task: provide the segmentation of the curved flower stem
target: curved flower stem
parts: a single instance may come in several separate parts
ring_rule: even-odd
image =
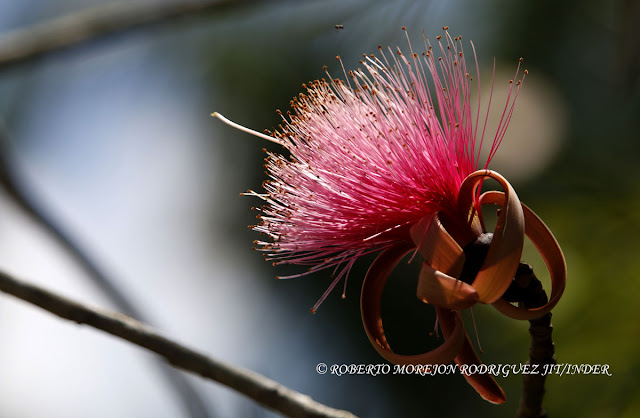
[[[531,336],[531,344],[529,352],[529,364],[537,364],[540,374],[523,374],[523,389],[517,414],[518,418],[535,418],[547,416],[542,403],[545,392],[544,386],[546,378],[544,371],[544,365],[552,365],[556,363],[554,347],[552,336],[551,314],[550,312],[539,318],[530,320],[529,332]],[[548,301],[548,297],[540,282],[535,275],[531,266],[524,263],[520,263],[513,282],[503,297],[510,302],[518,302],[526,308],[536,308],[545,305]]]
[[[6,135],[0,131],[0,185],[14,201],[17,206],[49,234],[69,255],[107,298],[122,312],[145,322],[145,316],[106,273],[102,271],[91,257],[47,212],[28,191],[28,189],[18,175],[19,169],[16,165]],[[195,418],[202,418],[210,416],[213,412],[206,405],[201,396],[188,380],[178,372],[162,363],[157,363],[159,370],[174,390],[188,416]]]
[[[173,366],[221,383],[243,394],[264,406],[291,417],[307,417],[356,418],[347,411],[337,410],[314,401],[309,397],[286,387],[257,373],[221,362],[176,342],[162,335],[147,325],[121,314],[91,307],[56,294],[43,288],[12,277],[0,270],[0,290],[37,306],[63,318],[82,324],[86,324],[133,343],[163,357]]]

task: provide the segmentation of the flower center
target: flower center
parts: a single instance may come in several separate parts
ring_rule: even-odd
[[[471,285],[480,270],[488,253],[491,242],[493,237],[493,233],[483,233],[477,237],[476,240],[466,245],[463,249],[465,256],[465,261],[459,280]]]

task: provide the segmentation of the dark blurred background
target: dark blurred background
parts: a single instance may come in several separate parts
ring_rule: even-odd
[[[182,19],[112,37],[0,72],[0,115],[6,150],[21,181],[38,202],[86,250],[157,327],[172,336],[215,357],[255,370],[329,405],[367,417],[465,416],[514,417],[522,385],[521,376],[497,377],[507,395],[507,403],[497,407],[482,400],[461,376],[349,376],[317,375],[315,364],[383,364],[369,343],[360,321],[359,287],[371,259],[361,260],[350,274],[345,301],[337,288],[313,316],[309,310],[331,282],[328,272],[286,281],[274,277],[302,271],[295,267],[273,267],[253,248],[256,199],[238,195],[265,180],[262,148],[279,148],[231,128],[208,116],[213,110],[257,131],[278,126],[277,109],[286,110],[303,83],[322,76],[325,63],[334,77],[342,74],[334,56],[341,55],[347,69],[356,68],[362,53],[377,53],[377,45],[408,48],[402,26],[406,26],[414,49],[422,49],[422,31],[433,40],[445,25],[475,44],[484,85],[488,86],[495,57],[497,98],[502,94],[521,56],[528,73],[509,131],[491,167],[511,180],[521,199],[545,220],[562,246],[568,264],[568,288],[552,316],[558,363],[609,364],[612,375],[573,375],[548,377],[545,404],[551,416],[640,417],[640,326],[637,320],[640,310],[640,178],[637,173],[640,154],[640,7],[637,1],[411,1],[270,1],[234,5],[194,19]],[[186,413],[146,352],[86,327],[75,326],[7,296],[0,296],[0,417],[177,417]],[[89,303],[115,308],[68,256],[5,192],[0,194],[0,268]],[[382,305],[390,339],[400,352],[414,353],[439,344],[429,333],[435,317],[432,309],[414,300],[418,266],[409,264],[393,274]],[[528,356],[528,324],[507,319],[487,305],[474,309],[485,364],[524,363]],[[107,2],[95,0],[34,0],[0,3],[0,35]],[[220,385],[187,375],[213,416],[274,416],[269,412]],[[525,253],[545,283],[544,266],[529,245]],[[494,111],[503,110],[496,97]]]

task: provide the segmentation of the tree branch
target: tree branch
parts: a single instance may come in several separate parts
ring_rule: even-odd
[[[101,5],[28,27],[0,37],[0,71],[11,67],[38,59],[50,54],[96,40],[148,26],[187,17],[197,17],[209,13],[222,11],[234,5],[247,4],[251,0],[219,0],[215,1],[191,0],[175,0],[170,2],[164,1],[123,1]]]
[[[6,134],[0,130],[0,184],[18,207],[49,234],[69,255],[84,272],[86,276],[120,311],[141,321],[149,321],[144,315],[109,276],[100,269],[99,265],[53,217],[49,215],[49,211],[29,192],[29,188],[21,178],[19,167]],[[177,371],[160,360],[157,364],[160,371],[174,390],[188,416],[192,418],[205,418],[212,415],[196,388]]]
[[[216,360],[165,337],[147,325],[124,315],[88,306],[56,294],[43,288],[12,277],[4,272],[0,271],[0,290],[37,306],[63,318],[82,324],[86,324],[145,348],[165,358],[169,363],[178,368],[197,374],[225,385],[243,394],[264,406],[291,417],[311,417],[354,418],[355,416],[347,411],[337,410],[316,402],[309,397],[286,387],[268,378],[249,370],[230,365]]]

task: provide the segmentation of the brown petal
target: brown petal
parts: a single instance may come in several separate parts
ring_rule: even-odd
[[[557,304],[563,293],[566,285],[566,263],[561,249],[557,241],[550,230],[538,216],[530,209],[526,205],[522,204],[525,222],[525,232],[537,249],[544,261],[549,271],[552,283],[551,295],[547,304],[539,308],[529,309],[517,307],[503,299],[499,299],[493,304],[495,308],[504,314],[512,318],[517,319],[528,320],[537,318],[547,313]],[[505,198],[503,193],[499,192],[488,192],[481,196],[481,203],[503,204]]]
[[[425,262],[423,262],[419,278],[417,289],[417,295],[419,299],[426,303],[428,303],[451,310],[462,310],[470,307],[476,303],[478,299],[478,295],[475,289],[469,285],[446,274],[434,269]]]
[[[500,404],[506,402],[506,397],[505,393],[490,374],[468,373],[466,374],[462,373],[469,384],[486,400],[495,404]],[[465,365],[478,365],[482,364],[471,344],[469,337],[465,334],[465,339],[464,344],[460,352],[455,358],[456,363],[461,369]],[[440,325],[446,338],[452,331],[453,325],[451,319],[451,311],[436,307]]]
[[[416,355],[402,355],[394,353],[391,349],[385,337],[381,315],[381,302],[383,290],[389,275],[399,262],[413,247],[408,245],[398,245],[385,250],[378,256],[369,269],[363,283],[361,298],[361,313],[364,327],[370,341],[379,354],[390,362],[397,364],[446,364],[451,362],[460,350],[465,339],[464,324],[457,314],[453,319],[448,336],[443,344],[437,348],[427,353]]]
[[[477,189],[484,178],[490,177],[498,181],[504,190],[505,198],[499,215],[490,247],[486,258],[472,285],[477,291],[479,295],[479,302],[492,303],[501,297],[509,286],[514,276],[520,261],[524,239],[524,218],[522,206],[515,191],[505,178],[499,174],[489,170],[479,170],[469,175],[462,183],[459,193],[459,209],[465,213],[474,211]]]
[[[410,229],[411,238],[418,248],[418,250],[428,264],[432,266],[436,269],[455,277],[458,277],[462,271],[465,259],[463,250],[444,228],[437,214],[432,217],[427,217],[423,218]]]

